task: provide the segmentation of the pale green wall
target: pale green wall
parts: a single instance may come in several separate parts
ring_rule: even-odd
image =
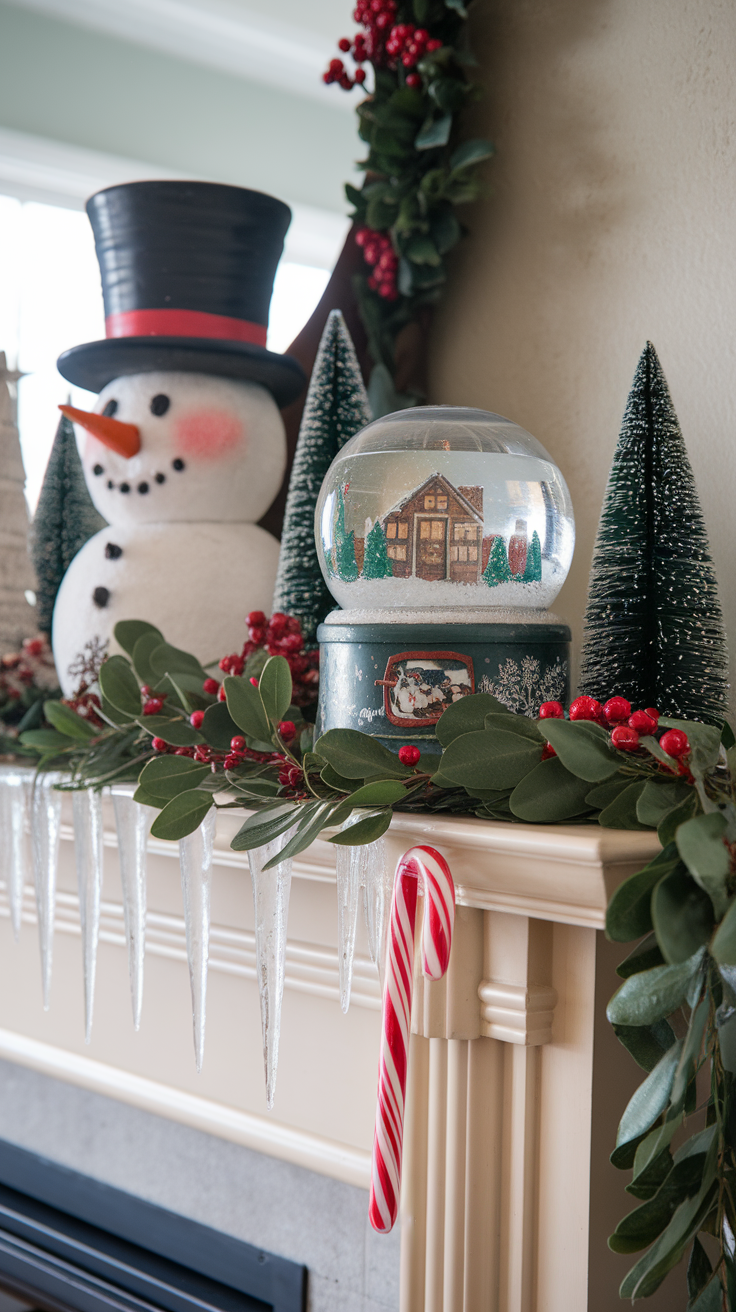
[[[261,189],[297,202],[346,212],[341,186],[350,177],[361,147],[353,117],[310,100],[200,66],[0,2],[0,126],[205,177]]]

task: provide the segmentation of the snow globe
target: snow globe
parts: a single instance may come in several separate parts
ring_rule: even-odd
[[[514,711],[534,717],[543,701],[566,699],[570,630],[549,609],[568,574],[574,547],[574,522],[569,494],[562,473],[538,441],[517,424],[497,414],[470,408],[432,406],[400,411],[378,419],[356,434],[342,449],[327,472],[316,507],[315,529],[321,568],[337,606],[319,630],[322,669],[319,729],[353,726],[395,745],[409,741],[432,751],[435,724],[447,705],[473,692],[489,692]]]

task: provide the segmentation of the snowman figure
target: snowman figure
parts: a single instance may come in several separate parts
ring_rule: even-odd
[[[61,584],[54,609],[52,645],[63,691],[71,694],[75,677],[68,672],[90,641],[115,649],[112,630],[120,619],[139,618],[155,624],[172,644],[195,653],[204,663],[241,646],[245,613],[270,609],[280,546],[258,523],[281,487],[286,461],[285,433],[279,409],[296,398],[306,381],[297,360],[264,348],[274,276],[291,214],[286,205],[264,194],[217,184],[157,181],[126,184],[97,193],[87,204],[101,268],[107,339],[72,348],[61,356],[57,366],[67,381],[100,393],[92,411],[61,407],[75,423],[88,491],[108,526],[91,538],[73,560]]]

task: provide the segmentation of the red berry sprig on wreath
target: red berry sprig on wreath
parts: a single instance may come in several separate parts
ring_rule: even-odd
[[[604,704],[589,696],[580,696],[570,704],[568,716],[571,721],[586,721],[596,723],[610,732],[611,745],[620,751],[631,752],[640,749],[642,737],[654,737],[657,731],[660,713],[655,707],[632,711],[630,701],[618,695],[611,698]],[[657,743],[661,749],[672,761],[670,768],[681,774],[690,775],[684,760],[690,752],[690,744],[686,733],[675,728],[667,728]],[[539,711],[539,720],[565,718],[564,707],[557,701],[550,701],[542,704]],[[543,754],[543,760],[556,754],[551,744],[547,744]]]

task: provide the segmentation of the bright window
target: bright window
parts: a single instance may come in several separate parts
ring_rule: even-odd
[[[18,420],[26,478],[26,497],[32,511],[35,507],[59,416],[57,407],[68,400],[84,409],[92,407],[94,395],[71,386],[56,372],[56,357],[69,347],[105,336],[99,273],[90,224],[84,212],[0,196],[0,349],[5,351],[10,366],[26,372],[18,387]],[[301,330],[322,296],[330,274],[325,269],[284,262],[277,269],[268,335],[268,348],[282,353]]]

